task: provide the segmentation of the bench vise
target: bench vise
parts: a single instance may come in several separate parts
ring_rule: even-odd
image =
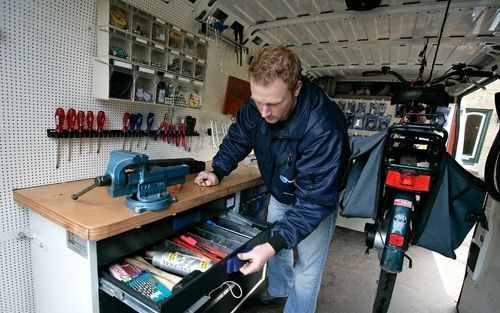
[[[167,191],[167,186],[184,183],[189,172],[189,166],[185,165],[181,165],[165,167],[158,167],[148,165],[148,155],[119,150],[121,151],[111,151],[109,163],[106,170],[105,175],[96,177],[92,185],[77,193],[71,196],[73,200],[76,200],[82,195],[98,186],[108,186],[108,193],[111,197],[126,196],[126,206],[132,209],[137,213],[145,211],[155,211],[167,208],[172,203],[177,202],[176,198]]]

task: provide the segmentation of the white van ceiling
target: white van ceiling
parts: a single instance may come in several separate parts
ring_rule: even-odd
[[[242,42],[248,49],[250,57],[259,47],[269,44],[278,44],[287,46],[297,52],[303,64],[304,74],[311,78],[333,77],[338,81],[397,81],[391,74],[380,77],[362,77],[362,71],[380,70],[382,66],[388,66],[408,80],[413,80],[417,77],[420,63],[419,54],[423,49],[428,38],[428,46],[425,54],[428,64],[423,78],[427,80],[431,68],[448,2],[432,0],[382,0],[378,7],[367,11],[358,11],[348,10],[344,0],[290,0],[196,0],[195,5],[197,19],[202,22],[214,17],[230,27],[236,22],[243,26]],[[438,77],[450,69],[453,64],[464,63],[479,70],[488,70],[500,60],[500,0],[452,0],[449,9],[432,77]],[[223,32],[225,36],[234,40],[233,29],[229,28]]]

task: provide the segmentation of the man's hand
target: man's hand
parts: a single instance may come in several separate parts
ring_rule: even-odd
[[[219,184],[219,180],[215,174],[211,172],[201,171],[194,180],[194,183],[200,186],[212,186],[217,185]]]
[[[276,254],[274,248],[268,243],[263,243],[265,244],[258,245],[248,252],[244,253],[239,253],[237,256],[240,260],[247,261],[239,270],[242,274],[246,275],[260,271],[264,266],[267,261]]]

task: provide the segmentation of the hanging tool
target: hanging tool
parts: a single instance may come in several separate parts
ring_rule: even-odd
[[[72,138],[76,120],[76,113],[75,109],[71,108],[70,108],[67,113],[67,120],[69,139],[68,157],[68,161],[71,161],[72,143]]]
[[[212,149],[217,149],[217,147],[215,143],[215,139],[214,135],[215,137],[214,130],[214,121],[212,120],[210,120],[210,132],[209,136],[210,135],[212,139]]]
[[[56,169],[59,168],[60,160],[60,136],[62,135],[64,126],[64,122],[65,114],[64,109],[60,108],[57,108],[55,112],[55,130],[58,138],[57,139],[57,146],[56,165]]]
[[[237,22],[235,22],[230,26],[233,30],[234,38],[234,45],[236,56],[237,64],[241,65],[242,67],[242,61],[243,41],[243,36],[244,26]]]
[[[128,151],[132,151],[132,147],[133,137],[136,132],[137,124],[137,115],[135,114],[130,114],[130,132],[129,136],[131,137]]]
[[[123,138],[124,136],[122,150],[125,150],[126,143],[126,139],[127,137],[130,124],[130,114],[129,112],[125,112],[123,116]]]
[[[167,143],[171,144],[175,144],[176,132],[176,126],[174,124],[170,124],[168,125],[167,138]]]
[[[194,118],[191,116],[187,116],[186,119],[186,130],[187,142],[187,146],[185,147],[186,151],[190,152],[191,150],[192,138],[195,134],[195,132],[196,118]]]
[[[214,121],[214,127],[213,131],[215,132],[215,137],[216,137],[215,139],[217,143],[217,147],[218,146],[220,145],[219,136],[218,130],[217,121]]]
[[[186,135],[184,119],[182,118],[181,118],[177,128],[175,142],[176,146],[180,146],[181,145],[184,147],[186,147]]]
[[[97,126],[98,140],[98,144],[97,153],[100,153],[101,142],[102,134],[104,129],[104,125],[106,120],[105,113],[104,111],[99,111],[97,115]]]
[[[93,111],[87,111],[86,118],[87,126],[87,130],[89,138],[93,135],[93,126],[94,116]],[[91,153],[91,146],[89,141],[89,153]]]
[[[77,114],[77,122],[79,137],[79,153],[81,156],[82,152],[82,141],[84,129],[85,117],[85,112],[80,110]]]
[[[152,126],[154,122],[154,113],[150,112],[149,111],[147,118],[147,126],[146,130],[147,136],[146,142],[144,150],[147,150],[149,139],[150,139]]]
[[[163,121],[161,122],[159,127],[156,133],[155,138],[156,139],[160,137],[162,141],[165,141],[167,135],[168,129],[167,116],[169,116],[165,112]]]
[[[138,138],[137,145],[136,147],[139,148],[140,143],[142,135],[141,131],[143,119],[143,117],[142,113],[137,113],[136,127],[137,131]]]

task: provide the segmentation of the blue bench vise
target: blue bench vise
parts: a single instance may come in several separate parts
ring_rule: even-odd
[[[167,186],[184,183],[189,172],[189,165],[180,165],[165,167],[150,166],[148,163],[148,155],[119,150],[121,151],[112,151],[105,175],[96,177],[92,185],[77,193],[71,195],[71,199],[76,200],[82,195],[98,186],[108,186],[108,193],[111,197],[126,196],[126,206],[138,213],[145,211],[155,211],[165,209],[172,203],[177,201],[176,197],[171,195],[167,190]]]

